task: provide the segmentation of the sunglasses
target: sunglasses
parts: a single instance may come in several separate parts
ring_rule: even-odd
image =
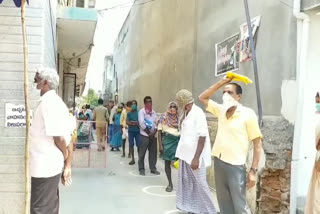
[[[176,108],[178,107],[173,105],[169,107],[170,109],[173,108],[178,109]]]

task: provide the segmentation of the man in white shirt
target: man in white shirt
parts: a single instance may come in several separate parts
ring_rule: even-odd
[[[176,157],[180,159],[179,163],[178,184],[176,204],[178,209],[190,213],[205,213],[212,214],[216,213],[211,196],[211,193],[206,178],[206,167],[211,166],[211,148],[209,134],[207,124],[206,117],[202,109],[195,105],[192,93],[187,90],[183,89],[176,94],[176,98],[179,108],[183,110],[183,115],[180,121],[181,124],[180,139],[176,153]]]
[[[69,144],[71,140],[71,134],[75,127],[72,127],[68,109],[60,97],[56,94],[55,90],[58,86],[59,82],[59,78],[56,71],[52,69],[43,68],[38,70],[33,81],[37,84],[37,89],[39,89],[41,97],[35,112],[29,134],[30,146],[30,162],[31,184],[31,201],[30,214],[59,214],[59,182],[61,176],[63,185],[71,185],[71,162],[72,158],[73,144]]]

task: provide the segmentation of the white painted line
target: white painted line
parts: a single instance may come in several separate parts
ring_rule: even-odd
[[[148,190],[151,188],[162,188],[164,192],[165,190],[165,186],[146,186],[148,187],[144,187],[142,190],[144,193],[155,196],[162,197],[174,197],[177,195],[173,194],[170,195],[166,194],[162,194],[152,193]]]
[[[147,175],[143,176],[135,173],[140,173],[136,170],[132,171],[130,171],[129,174],[136,177],[158,177],[161,175]]]
[[[163,214],[183,214],[185,213],[179,210],[169,210],[171,211],[167,211]]]

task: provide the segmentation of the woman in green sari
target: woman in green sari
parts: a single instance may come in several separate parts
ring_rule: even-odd
[[[169,183],[166,189],[167,192],[171,192],[173,189],[173,187],[171,175],[171,162],[176,160],[176,159],[175,155],[179,140],[180,136],[179,128],[178,111],[178,107],[176,103],[174,102],[170,102],[168,106],[167,111],[164,115],[160,117],[160,119],[158,123],[159,138],[160,147],[160,151],[163,151],[163,158],[165,161],[165,170],[167,178]]]

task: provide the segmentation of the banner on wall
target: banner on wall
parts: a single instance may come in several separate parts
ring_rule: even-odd
[[[238,53],[239,49],[238,43],[240,35],[238,34],[237,34],[230,37],[219,43],[217,43],[215,48],[216,50],[216,58],[215,75],[217,76],[222,75],[229,71],[234,71],[239,69],[239,57]]]
[[[240,62],[244,62],[252,60],[252,52],[250,46],[249,36],[248,27],[247,23],[245,23],[240,26],[240,36],[241,34],[240,43],[240,51],[239,49],[240,55]],[[256,31],[260,24],[261,16],[257,16],[259,17],[256,17],[251,20],[252,32],[254,39],[255,37]]]

